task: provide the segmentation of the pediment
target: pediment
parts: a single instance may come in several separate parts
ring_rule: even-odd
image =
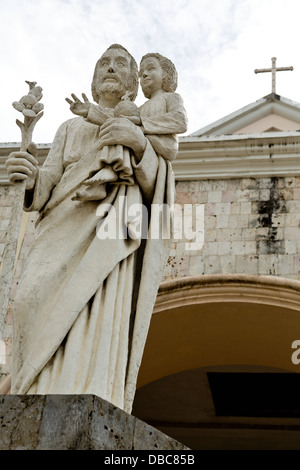
[[[208,135],[225,135],[270,132],[277,132],[296,131],[300,130],[300,104],[276,94],[271,94],[226,116],[189,135],[197,137]]]

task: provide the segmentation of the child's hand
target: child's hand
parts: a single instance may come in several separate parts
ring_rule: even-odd
[[[70,109],[73,113],[73,114],[81,116],[86,118],[88,114],[89,110],[91,104],[88,99],[84,93],[82,93],[82,96],[84,101],[83,102],[79,100],[75,94],[71,94],[72,97],[74,101],[68,98],[65,98],[66,100],[70,105]]]

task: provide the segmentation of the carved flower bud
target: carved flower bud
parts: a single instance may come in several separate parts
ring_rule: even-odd
[[[24,96],[20,99],[20,102],[24,104],[24,105],[28,105],[33,106],[37,101],[37,99],[33,94],[29,94]]]
[[[12,103],[13,106],[17,111],[22,112],[25,107],[25,105],[24,104],[19,102],[20,101],[16,101]]]
[[[43,96],[42,93],[42,88],[40,86],[36,86],[30,90],[29,93],[30,94],[34,95],[35,96],[37,101],[39,101],[42,97]]]
[[[27,117],[32,117],[30,118],[36,117],[36,113],[31,109],[26,109],[26,108],[22,110],[23,115]]]
[[[37,103],[32,106],[32,110],[37,114],[38,113],[44,109],[44,105],[41,103]]]

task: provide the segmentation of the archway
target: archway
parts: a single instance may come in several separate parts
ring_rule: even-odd
[[[235,275],[215,275],[183,278],[163,283],[158,294],[140,371],[134,411],[143,419],[148,417],[148,422],[154,424],[157,419],[150,410],[156,408],[158,414],[165,410],[164,420],[169,422],[164,425],[160,419],[161,429],[172,433],[172,437],[180,438],[179,426],[170,406],[170,417],[168,421],[168,403],[159,403],[167,389],[164,400],[176,395],[182,405],[176,405],[176,413],[185,427],[185,434],[191,434],[191,426],[203,438],[203,433],[199,432],[199,423],[218,422],[207,378],[207,372],[225,372],[254,373],[261,372],[284,373],[288,374],[300,371],[300,365],[293,364],[291,358],[294,351],[291,346],[294,340],[300,339],[300,281],[265,276]],[[284,441],[279,419],[275,433],[282,444]],[[248,427],[248,418],[237,418],[241,426]],[[156,397],[155,407],[151,401],[151,389]],[[194,403],[196,399],[206,401],[204,406]],[[261,435],[256,433],[255,439],[262,443]],[[186,395],[183,401],[178,396],[180,391]],[[173,418],[177,431],[173,433],[172,422]],[[148,412],[143,415],[143,407],[148,407]]]

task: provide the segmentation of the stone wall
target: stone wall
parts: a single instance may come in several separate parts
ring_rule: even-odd
[[[186,250],[186,239],[174,240],[163,279],[168,280],[188,276],[219,273],[246,273],[254,275],[270,275],[300,280],[300,177],[281,177],[279,178],[243,178],[177,182],[176,187],[176,203],[181,205],[186,204],[204,204],[204,246],[198,250]],[[35,236],[35,227],[36,213],[31,213],[29,217],[27,228],[16,267],[11,296],[13,300],[28,252]],[[7,227],[10,219],[10,211],[14,190],[13,186],[0,186],[0,256],[3,252]],[[10,304],[4,333],[6,345],[7,363],[0,365],[0,375],[9,373],[11,365],[10,361],[12,337],[12,305]]]
[[[204,245],[202,249],[197,251],[186,251],[185,246],[185,240],[178,240],[173,243],[165,273],[165,279],[172,279],[184,276],[192,276],[204,274],[227,273],[246,273],[256,275],[272,275],[300,280],[300,177],[281,178],[251,178],[178,182],[176,186],[176,201],[180,204],[204,204]]]

